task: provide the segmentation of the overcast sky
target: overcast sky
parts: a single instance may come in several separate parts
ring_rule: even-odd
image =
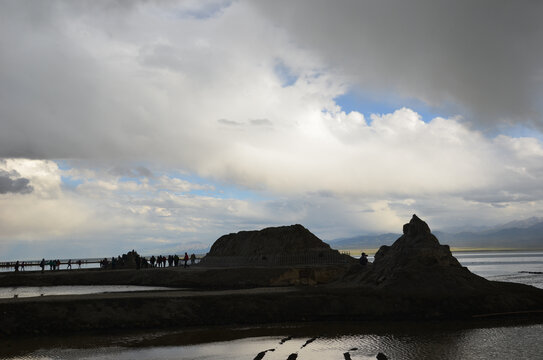
[[[148,255],[206,248],[223,233],[300,223],[325,240],[363,234],[399,231],[415,212],[434,229],[467,229],[473,226],[489,226],[543,214],[543,1],[433,1],[308,1],[46,1],[0,0],[0,261],[20,258],[114,256],[133,249]]]

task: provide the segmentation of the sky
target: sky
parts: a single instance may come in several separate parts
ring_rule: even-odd
[[[414,212],[436,229],[458,231],[542,215],[543,205],[543,64],[543,2],[486,0],[252,1],[192,0],[168,1],[62,1],[0,0],[0,260],[52,257],[95,257],[119,255],[133,249],[144,254],[163,254],[208,248],[221,234],[300,223],[324,240],[375,233],[399,232]]]

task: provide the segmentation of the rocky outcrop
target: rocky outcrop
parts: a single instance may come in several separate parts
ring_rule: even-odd
[[[212,245],[209,253],[201,261],[202,265],[238,266],[247,264],[256,265],[295,265],[306,264],[310,265],[344,263],[351,263],[355,260],[346,255],[342,255],[336,250],[331,249],[329,245],[321,240],[302,225],[296,225],[266,228],[259,231],[243,231],[222,236]]]
[[[383,289],[408,293],[433,293],[444,296],[448,293],[455,293],[488,287],[492,285],[490,281],[471,273],[468,269],[462,266],[452,254],[448,245],[441,245],[438,240],[432,233],[428,225],[414,214],[409,223],[403,225],[403,235],[391,246],[382,246],[375,255],[375,260],[372,267],[361,280],[364,284],[376,286]]]
[[[296,225],[266,228],[259,231],[243,231],[224,235],[217,240],[212,246],[208,255],[211,256],[247,256],[247,257],[264,254],[285,254],[294,252],[309,251],[331,251],[330,246],[318,238],[302,225],[296,224]]]

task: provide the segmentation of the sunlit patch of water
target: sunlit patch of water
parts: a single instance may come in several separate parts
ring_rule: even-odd
[[[93,294],[113,292],[155,291],[164,290],[175,290],[171,288],[146,286],[118,285],[101,285],[83,286],[75,285],[73,286],[54,286],[32,287],[0,287],[0,298],[27,297],[49,296],[56,295],[72,295]]]
[[[375,334],[367,333],[368,328],[359,328],[359,333],[353,333],[353,326],[348,324],[344,326],[346,333],[342,334],[318,336],[312,336],[323,328],[322,324],[312,328],[306,325],[287,341],[281,342],[286,336],[251,336],[238,339],[195,344],[153,346],[153,340],[145,346],[133,342],[137,337],[131,337],[131,343],[119,344],[115,346],[93,346],[91,342],[84,347],[70,347],[69,341],[63,346],[46,349],[39,349],[15,356],[0,357],[4,359],[31,360],[81,359],[90,360],[121,359],[151,359],[164,360],[183,359],[206,360],[252,360],[256,359],[269,360],[285,360],[295,353],[297,360],[326,359],[344,359],[344,354],[348,353],[351,359],[375,359],[378,352],[383,352],[391,359],[456,359],[475,360],[492,358],[496,360],[519,358],[539,359],[543,354],[543,344],[539,341],[543,335],[543,325],[498,326],[475,328],[461,328],[438,324],[401,324],[397,326],[392,323],[390,325],[377,329]],[[341,324],[334,324],[334,333],[342,329]],[[255,328],[255,333],[260,333],[263,329]],[[154,340],[161,342],[160,336]]]

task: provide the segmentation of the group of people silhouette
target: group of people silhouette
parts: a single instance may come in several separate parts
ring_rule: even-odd
[[[142,258],[143,262],[148,264],[148,266],[142,266],[145,267],[152,267],[152,268],[156,267],[160,268],[161,267],[176,267],[181,266],[181,260],[183,263],[183,267],[185,268],[189,267],[188,262],[190,260],[192,266],[196,263],[196,256],[194,253],[189,256],[186,251],[183,257],[179,257],[177,254],[173,255],[169,255],[168,257],[160,255],[156,258],[154,255],[150,257],[148,262],[146,258]]]
[[[46,266],[49,266],[49,270],[53,271],[58,270],[60,270],[61,262],[59,259],[55,260],[50,260],[46,261],[43,257],[39,265],[41,269],[41,272],[44,272]],[[65,263],[66,265],[66,269],[72,269],[72,260],[70,259]],[[76,263],[78,264],[78,268],[81,268],[82,262],[82,260],[77,260]]]
[[[108,269],[131,268],[136,267],[136,269],[175,267],[183,266],[185,268],[189,267],[189,259],[191,265],[195,265],[197,258],[195,254],[189,256],[187,252],[181,257],[176,254],[167,256],[159,255],[157,256],[153,255],[149,257],[141,256],[133,250],[132,251],[116,258],[112,256],[111,260],[105,258],[99,262],[102,269]]]
[[[127,254],[109,259],[105,258],[99,261],[100,268],[105,269],[117,269],[130,267],[143,268],[154,268],[177,267],[182,266],[185,268],[189,267],[189,260],[191,266],[197,263],[197,257],[194,253],[189,256],[186,251],[182,257],[176,254],[165,256],[161,255],[157,256],[141,256],[133,250]],[[15,272],[25,271],[25,265],[28,267],[35,267],[39,266],[41,273],[45,271],[47,266],[52,271],[61,270],[61,265],[66,265],[65,270],[71,270],[73,265],[77,264],[79,270],[83,264],[88,264],[87,260],[80,260],[72,261],[71,259],[65,260],[55,259],[47,260],[43,257],[40,262],[34,261],[18,261],[10,263],[2,263],[1,266],[7,268],[13,268]]]

